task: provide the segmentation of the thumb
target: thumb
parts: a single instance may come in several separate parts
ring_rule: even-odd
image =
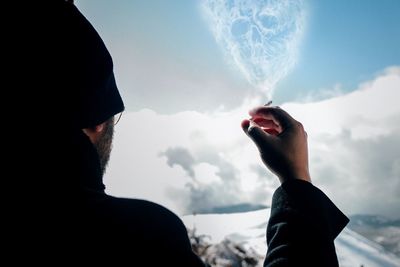
[[[260,150],[262,150],[267,144],[267,146],[271,143],[273,142],[273,136],[268,133],[261,128],[257,123],[252,120],[246,120],[242,122],[242,127],[245,132],[253,141],[259,149]]]
[[[247,130],[247,133],[250,134],[255,129],[263,131],[260,125],[253,120],[249,120],[249,126]]]

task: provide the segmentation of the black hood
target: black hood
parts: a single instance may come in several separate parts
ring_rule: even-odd
[[[61,123],[70,125],[75,128],[84,128],[100,124],[116,114],[124,110],[124,105],[117,87],[113,70],[113,61],[103,41],[90,23],[73,4],[60,0],[54,0],[36,4],[35,11],[29,15],[33,21],[27,38],[29,43],[25,52],[32,58],[28,64],[35,84],[34,99],[47,114],[52,114],[53,121],[46,121],[50,123]]]
[[[12,104],[8,111],[12,115],[12,122],[7,124],[10,145],[9,157],[17,166],[10,166],[16,184],[15,191],[25,187],[28,191],[69,190],[78,184],[97,190],[104,190],[98,156],[95,149],[87,137],[82,133],[82,129],[102,123],[125,109],[114,78],[112,59],[104,43],[94,28],[73,4],[60,0],[50,1],[30,1],[23,4],[23,9],[19,8],[11,11],[16,22],[13,29],[14,35],[12,39],[16,45],[11,54],[16,56],[12,67],[13,75],[12,86],[2,100]],[[12,107],[19,111],[15,116]]]

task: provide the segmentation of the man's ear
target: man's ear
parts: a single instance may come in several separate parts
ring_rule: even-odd
[[[104,122],[100,124],[92,127],[85,128],[83,129],[85,133],[89,133],[93,134],[102,132],[104,128],[105,124],[105,122]]]
[[[98,133],[102,132],[104,128],[105,124],[105,122],[101,124],[95,126],[93,130]]]
[[[100,133],[104,130],[105,124],[107,122],[104,122],[100,124],[92,127],[86,128],[83,129],[83,132],[88,136],[92,143],[95,143],[100,135]]]

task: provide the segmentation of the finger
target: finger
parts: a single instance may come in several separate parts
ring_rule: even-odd
[[[295,123],[297,121],[292,117],[287,113],[287,112],[282,109],[278,107],[259,106],[249,111],[250,115],[255,117],[260,116],[269,119],[273,118],[272,119],[276,120],[279,124],[283,126],[287,126]]]
[[[244,132],[247,134],[248,129],[249,127],[250,121],[247,119],[246,119],[241,122],[241,126]]]
[[[278,131],[274,129],[264,129],[264,131],[271,135],[278,136],[281,132]]]
[[[261,125],[262,130],[266,132],[271,135],[278,136],[282,131],[280,128],[280,126],[278,126],[274,123],[272,124],[262,123],[264,122],[257,123],[257,120],[256,122],[260,127]],[[241,126],[243,130],[246,134],[248,133],[248,129],[250,125],[250,120],[246,120],[248,119],[242,121]]]
[[[275,120],[267,119],[266,119],[262,117],[256,117],[253,119],[251,119],[259,125],[263,127],[265,127],[276,128],[280,126],[273,121]]]
[[[282,129],[280,125],[275,122],[273,121],[275,120],[266,119],[262,117],[257,117],[252,120],[255,122],[259,125],[265,130],[269,130],[268,129],[277,131],[278,132],[282,132]]]
[[[260,151],[265,150],[265,148],[269,146],[275,141],[275,137],[271,135],[262,129],[258,124],[253,121],[249,120],[249,126],[247,129],[247,134],[253,141],[256,145]]]
[[[253,120],[257,122],[258,123],[262,120],[266,120],[271,121],[275,124],[279,126],[280,126],[280,124],[276,117],[275,117],[271,114],[267,114],[263,113],[265,114],[255,114],[251,115],[251,120]],[[251,110],[249,113],[250,114],[252,114]]]
[[[284,110],[279,108],[273,107],[260,106],[253,109],[249,111],[250,116],[255,116],[253,117],[259,116],[266,117],[264,118],[269,118],[273,117],[284,129],[290,127],[296,123],[296,120],[292,117],[285,111]]]

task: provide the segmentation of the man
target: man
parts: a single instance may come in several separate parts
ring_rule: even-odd
[[[29,253],[35,255],[29,259],[42,261],[54,256],[58,260],[85,259],[94,262],[111,258],[135,266],[205,266],[192,251],[185,227],[180,219],[166,208],[149,201],[118,198],[105,194],[102,179],[110,154],[115,116],[125,109],[115,82],[111,57],[97,32],[70,1],[57,0],[44,3],[34,3],[36,12],[31,12],[29,28],[34,38],[28,40],[31,45],[27,51],[29,71],[23,72],[31,83],[40,87],[33,91],[28,88],[22,105],[28,113],[29,129],[36,129],[26,138],[21,138],[22,147],[30,151],[42,151],[27,161],[26,168],[17,171],[16,177],[23,177],[22,174],[37,174],[39,178],[33,182],[24,178],[22,187],[26,195],[18,210],[21,227],[14,225],[16,247],[22,255]],[[268,248],[264,266],[338,266],[333,242],[348,220],[323,193],[312,185],[308,170],[307,137],[302,125],[284,111],[276,107],[258,107],[250,112],[251,119],[243,121],[242,128],[256,144],[267,167],[279,177],[282,186],[275,191],[267,232]]]

